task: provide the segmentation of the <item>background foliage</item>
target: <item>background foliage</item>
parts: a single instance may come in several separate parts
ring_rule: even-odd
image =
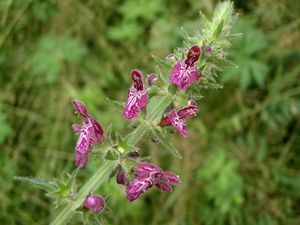
[[[181,45],[182,35],[181,26],[191,33],[199,26],[199,10],[210,16],[217,1],[172,0],[88,0],[84,1],[32,0],[2,0],[0,4],[0,140],[1,149],[0,166],[0,224],[48,224],[55,211],[41,191],[12,181],[14,175],[51,178],[60,177],[74,168],[73,157],[75,138],[70,127],[75,118],[69,101],[73,98],[81,99],[106,128],[111,124],[124,133],[130,129],[119,113],[108,105],[106,97],[124,101],[130,84],[129,72],[133,68],[140,68],[145,74],[154,72],[152,54],[164,57],[176,47]],[[244,33],[242,37],[234,39],[230,57],[239,68],[228,68],[219,79],[224,83],[224,90],[202,92],[205,97],[200,103],[201,111],[197,119],[193,120],[190,138],[184,141],[177,134],[173,140],[183,156],[183,160],[173,160],[157,145],[143,143],[143,151],[152,156],[152,161],[181,175],[183,184],[170,195],[153,190],[134,203],[128,203],[124,195],[124,190],[112,181],[101,190],[110,197],[109,208],[104,214],[105,224],[178,224],[182,225],[199,224],[234,225],[239,224],[252,225],[300,224],[300,129],[299,125],[300,97],[300,43],[300,4],[292,0],[269,0],[241,1],[237,0],[234,7],[241,15],[235,31]],[[89,174],[96,169],[92,162],[85,173]],[[73,224],[77,224],[75,216]]]

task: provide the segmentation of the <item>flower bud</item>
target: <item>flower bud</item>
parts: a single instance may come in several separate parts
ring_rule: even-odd
[[[205,49],[205,50],[207,54],[211,54],[212,50],[210,46],[206,46]]]
[[[147,81],[148,85],[151,85],[158,80],[157,76],[155,74],[151,74],[147,77]]]
[[[201,50],[199,46],[196,45],[192,47],[191,48],[188,53],[187,58],[185,62],[188,66],[193,66],[195,62],[199,59],[201,52]]]
[[[140,155],[138,151],[131,151],[127,153],[127,157],[131,159],[137,159]]]
[[[81,117],[85,117],[84,118],[88,116],[88,112],[86,107],[85,107],[83,103],[78,100],[72,100],[72,103],[74,108],[77,114],[78,113]]]
[[[92,195],[91,194],[87,196],[84,202],[84,203],[83,207],[92,211],[96,213],[99,213],[103,211],[105,207],[105,201],[103,197],[102,196]]]
[[[175,55],[173,53],[169,53],[171,54],[167,55],[166,59],[169,60],[174,60],[175,59]]]
[[[118,170],[119,170],[116,178],[116,182],[119,184],[123,185],[127,185],[128,182],[127,181],[125,170],[123,169],[121,165],[120,165]]]

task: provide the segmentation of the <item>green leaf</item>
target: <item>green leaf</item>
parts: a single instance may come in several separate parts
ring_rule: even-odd
[[[269,67],[265,64],[255,60],[251,60],[250,64],[250,68],[252,71],[253,76],[256,83],[261,87],[263,87],[265,82],[266,76],[269,70]]]
[[[112,160],[116,160],[119,158],[111,151],[113,150],[108,150],[106,153],[104,158],[107,160],[114,161]]]
[[[55,189],[55,182],[47,179],[35,178],[25,177],[21,177],[18,176],[14,177],[14,180],[27,184],[28,184],[36,186],[45,190],[52,191]]]
[[[224,21],[222,20],[218,25],[215,31],[214,32],[214,37],[217,38],[219,37],[223,29]]]
[[[156,126],[154,127],[153,125],[152,130],[152,132],[155,137],[156,137],[166,150],[170,151],[174,156],[178,158],[182,158],[178,151],[177,150],[172,144],[171,140],[167,132],[164,132],[160,127]]]
[[[139,20],[137,19],[142,18],[148,21],[152,21],[156,19],[157,19],[157,14],[161,12],[163,10],[164,6],[164,1],[156,0],[150,0],[152,1],[144,0],[127,0],[119,7],[119,11],[121,12],[125,19],[126,20],[131,20],[129,21],[135,20]]]
[[[122,138],[118,133],[117,135],[117,146],[118,150],[122,153],[130,151],[136,148],[134,147],[136,146],[131,145],[127,140]]]
[[[107,34],[110,39],[114,40],[125,41],[123,40],[130,41],[136,41],[139,36],[144,32],[144,27],[135,21],[122,21],[121,23],[116,26],[111,27],[108,30]]]
[[[51,36],[47,36],[42,38],[37,45],[36,49],[32,56],[28,59],[31,69],[31,76],[45,76],[48,82],[52,82],[58,77],[62,70],[66,62],[73,63],[79,63],[85,54],[86,50],[81,44],[79,40],[74,38],[62,38]]]

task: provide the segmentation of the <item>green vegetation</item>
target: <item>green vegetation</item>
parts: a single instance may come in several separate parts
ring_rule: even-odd
[[[61,178],[74,169],[74,147],[76,138],[70,126],[75,120],[70,100],[76,98],[82,100],[105,129],[120,130],[125,134],[133,128],[122,117],[121,113],[108,103],[107,98],[124,102],[130,83],[130,70],[137,67],[147,74],[154,73],[152,55],[163,58],[173,51],[174,47],[181,46],[184,33],[180,28],[191,34],[201,27],[199,10],[210,16],[218,1],[170,0],[88,0],[84,1],[32,0],[1,0],[0,5],[0,144],[1,148],[0,167],[0,224],[48,224],[58,212],[40,189],[13,180],[13,176],[29,176],[48,179]],[[141,147],[144,155],[151,155],[153,162],[180,175],[183,182],[171,195],[152,190],[136,202],[129,203],[124,194],[124,189],[113,181],[102,187],[101,193],[109,197],[108,208],[103,214],[104,224],[124,224],[137,225],[141,224],[218,225],[300,225],[300,120],[300,43],[300,4],[290,0],[237,1],[233,2],[240,17],[234,31],[244,35],[232,38],[233,44],[229,57],[237,67],[228,67],[219,78],[224,88],[213,91],[202,90],[203,99],[199,103],[201,110],[198,117],[189,122],[190,137],[184,140],[178,135],[174,136],[174,143],[183,159],[172,159],[162,145],[144,142]],[[93,160],[86,169],[78,174],[79,178],[90,177],[98,168],[97,160]],[[78,224],[81,215],[77,214],[69,224]],[[48,185],[47,180],[38,180],[37,186]]]

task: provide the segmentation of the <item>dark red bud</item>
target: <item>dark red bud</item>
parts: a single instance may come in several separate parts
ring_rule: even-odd
[[[132,151],[127,153],[127,157],[133,159],[137,159],[140,155],[138,151]]]
[[[116,182],[119,184],[123,185],[127,185],[128,182],[127,181],[125,170],[120,166],[119,165],[119,170],[116,178]]]
[[[191,48],[188,53],[187,58],[185,61],[185,63],[189,66],[193,66],[194,63],[199,59],[201,54],[201,50],[199,46],[196,45],[192,47]]]

